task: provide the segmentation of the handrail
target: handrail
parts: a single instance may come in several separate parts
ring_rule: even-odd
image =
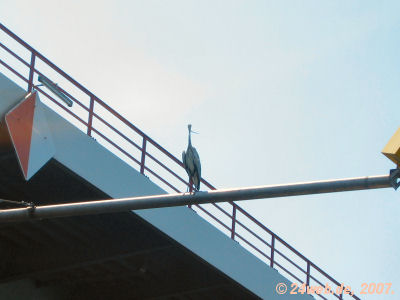
[[[179,192],[178,188],[157,173],[146,164],[146,157],[150,158],[154,163],[172,175],[174,179],[187,186],[188,184],[185,180],[148,151],[146,145],[149,143],[176,165],[181,172],[183,166],[182,162],[99,98],[40,53],[0,23],[0,29],[30,52],[31,58],[30,64],[24,60],[5,45],[0,42],[0,47],[19,61],[25,66],[29,68],[29,76],[24,76],[0,58],[0,64],[15,75],[28,84],[27,91],[36,90],[61,108],[80,123],[86,127],[87,135],[92,136],[93,133],[106,142],[126,158],[138,165],[141,173],[152,176],[176,192]],[[218,205],[212,206],[231,220],[226,224],[204,207],[200,205],[192,206],[195,211],[222,227],[233,240],[243,241],[242,247],[248,247],[265,258],[271,267],[280,269],[300,283],[305,283],[310,286],[310,279],[318,284],[322,284],[315,276],[311,275],[311,271],[319,273],[326,280],[340,287],[340,283],[291,246],[234,202],[227,202],[232,208],[231,214]],[[88,115],[87,122],[63,104],[34,84],[34,75],[43,75],[35,66],[36,60],[40,60],[70,82],[90,98],[89,107],[87,107],[60,86],[59,90],[75,101]],[[132,140],[94,111],[98,105],[102,107],[126,126],[141,137],[143,142],[141,147]],[[140,158],[136,158],[109,136],[94,126],[93,120],[98,120],[113,132],[141,152]],[[297,264],[275,246],[277,241],[293,255],[301,260],[306,264],[305,268]],[[270,235],[271,239],[270,244],[254,230],[249,228],[249,224],[255,225],[260,232]],[[201,182],[212,191],[216,188],[202,177]],[[292,270],[300,270],[302,274],[307,276],[303,280],[294,274]],[[263,249],[269,249],[269,251],[262,250],[253,244],[255,239],[263,244]],[[282,265],[282,261],[276,261],[275,252],[289,264]],[[334,293],[334,297],[342,299],[343,295]],[[243,220],[238,221],[239,215],[245,218],[247,223]],[[356,295],[352,295],[353,299],[359,299]],[[324,299],[328,299],[321,295],[317,295]],[[244,237],[245,232],[249,237]],[[244,233],[238,233],[243,229]]]

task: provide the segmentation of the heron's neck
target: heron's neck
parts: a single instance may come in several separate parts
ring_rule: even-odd
[[[191,146],[191,132],[189,131],[188,141],[188,145]]]

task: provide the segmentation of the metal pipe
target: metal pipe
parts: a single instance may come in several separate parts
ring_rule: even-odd
[[[392,187],[392,177],[388,175],[375,176],[310,182],[253,187],[197,192],[193,194],[185,193],[137,197],[84,202],[53,205],[40,206],[33,208],[25,208],[0,210],[0,223],[26,221],[32,219],[43,219],[72,216],[120,212],[132,210],[180,206],[192,204],[201,204],[245,200],[282,197],[315,194],[385,188]]]

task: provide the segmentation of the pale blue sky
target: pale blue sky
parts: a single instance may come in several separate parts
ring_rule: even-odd
[[[187,123],[193,123],[193,129],[201,133],[192,139],[201,156],[204,177],[218,187],[223,188],[385,174],[394,166],[380,152],[400,124],[398,114],[400,67],[400,2],[396,1],[31,1],[1,0],[0,5],[1,21],[46,56],[177,156],[186,147]],[[391,190],[379,190],[248,202],[241,204],[265,224],[335,278],[351,285],[359,293],[362,282],[392,282],[394,290],[400,293],[399,226],[400,205],[398,193]],[[389,299],[389,296],[375,296],[364,299]]]

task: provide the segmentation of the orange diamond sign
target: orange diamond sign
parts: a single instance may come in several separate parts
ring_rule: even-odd
[[[11,139],[17,155],[23,173],[26,180],[29,180],[55,153],[50,132],[42,105],[39,100],[36,92],[28,94],[23,101],[6,114],[5,119]]]

